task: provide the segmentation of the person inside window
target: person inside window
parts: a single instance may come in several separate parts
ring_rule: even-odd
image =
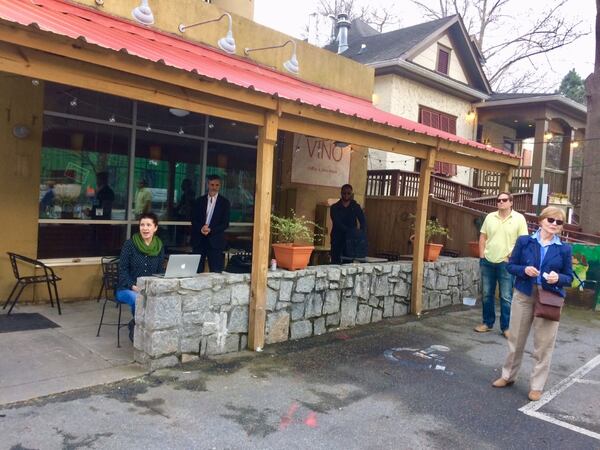
[[[139,232],[134,234],[130,239],[125,242],[120,254],[118,274],[118,283],[116,291],[116,301],[130,305],[133,318],[128,324],[130,341],[133,341],[135,322],[135,301],[140,289],[136,284],[139,277],[152,275],[163,272],[164,248],[161,240],[156,234],[158,227],[158,217],[153,213],[142,213],[139,219]]]
[[[138,183],[138,189],[136,192],[134,200],[134,211],[135,217],[139,219],[141,215],[150,212],[152,208],[152,193],[148,187],[148,183],[146,179],[140,179]]]
[[[109,175],[108,172],[100,172],[96,174],[97,188],[92,213],[92,217],[95,219],[101,219],[110,220],[112,216],[112,210],[115,197],[114,191],[112,189],[108,184]]]

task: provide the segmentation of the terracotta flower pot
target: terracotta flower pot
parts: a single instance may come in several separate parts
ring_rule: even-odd
[[[438,259],[441,251],[443,247],[443,245],[439,244],[427,243],[425,244],[424,259],[425,261],[434,262]]]
[[[292,270],[303,269],[307,267],[313,250],[314,250],[314,246],[308,246],[292,244],[283,244],[275,243],[272,244],[278,267]]]
[[[471,257],[480,258],[479,246],[479,242],[477,241],[470,241],[469,243],[468,241],[469,250],[469,254]]]

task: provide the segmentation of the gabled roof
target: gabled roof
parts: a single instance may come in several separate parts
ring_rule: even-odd
[[[459,16],[451,16],[384,33],[379,33],[365,23],[359,20],[354,20],[348,34],[348,49],[341,55],[361,63],[375,67],[379,73],[386,73],[398,68],[399,62],[408,62],[416,66],[411,60],[427,47],[435,42],[447,32],[451,40],[470,81],[470,87],[482,93],[485,99],[491,92],[491,88],[480,64],[480,54],[472,42]],[[337,41],[324,47],[337,53]],[[450,78],[433,71],[429,72],[440,78]],[[402,71],[410,70],[410,65],[402,64]]]
[[[411,49],[424,41],[432,34],[454,19],[449,17],[397,30],[384,33],[379,33],[370,27],[377,34],[361,35],[360,33],[365,27],[358,24],[363,21],[355,20],[352,23],[348,38],[349,47],[347,51],[342,54],[344,56],[364,64],[368,64],[397,59],[405,56]],[[353,33],[355,28],[359,28],[359,33]],[[360,49],[364,43],[366,48]]]

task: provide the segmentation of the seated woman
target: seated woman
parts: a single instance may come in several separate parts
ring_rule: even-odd
[[[155,213],[141,213],[139,220],[139,232],[135,234],[125,242],[121,251],[119,262],[119,279],[116,292],[116,301],[130,305],[133,318],[128,325],[130,339],[133,343],[133,338],[135,322],[135,301],[139,288],[136,283],[138,277],[147,276],[162,272],[164,256],[164,247],[162,241],[155,235],[158,229],[158,218]]]
[[[534,316],[534,306],[541,290],[548,291],[565,298],[564,286],[570,286],[573,280],[572,269],[572,253],[570,245],[562,243],[559,237],[565,218],[564,210],[551,206],[544,209],[539,216],[540,228],[531,236],[519,236],[507,266],[507,271],[516,277],[514,292],[511,308],[510,323],[508,337],[508,354],[503,367],[501,377],[493,382],[494,387],[503,388],[513,384],[520,368],[526,340],[533,327],[534,365],[530,379],[529,400],[536,401],[540,399],[549,373],[551,359],[560,322]]]

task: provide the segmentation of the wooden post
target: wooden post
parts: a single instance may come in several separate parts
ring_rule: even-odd
[[[502,172],[500,176],[499,191],[500,192],[512,192],[512,183],[514,171],[515,170],[511,168],[506,172]]]
[[[424,270],[424,257],[425,235],[430,187],[432,170],[434,166],[437,152],[437,149],[431,148],[426,159],[421,161],[419,188],[415,218],[415,238],[413,242],[413,260],[412,279],[411,302],[411,313],[420,317],[423,307],[422,297]]]
[[[272,196],[274,155],[274,147],[277,140],[278,122],[278,115],[273,112],[267,112],[265,116],[265,125],[259,128],[259,136],[257,149],[256,187],[253,238],[252,266],[251,277],[251,290],[249,310],[248,349],[255,351],[264,347],[266,314],[267,280],[268,261],[270,250],[270,223]]]

